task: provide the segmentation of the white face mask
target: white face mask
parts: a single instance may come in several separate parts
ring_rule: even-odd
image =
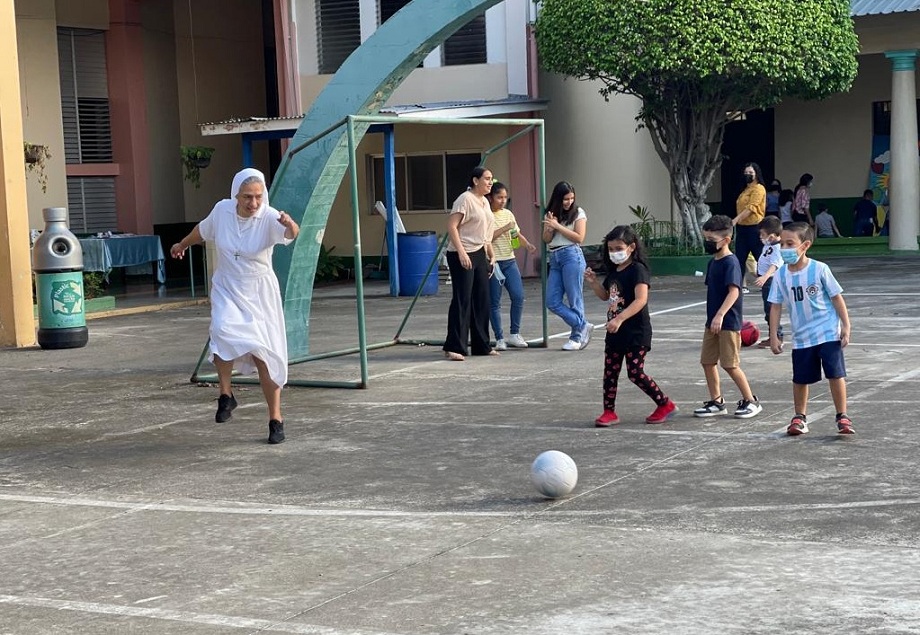
[[[769,238],[765,238],[761,240],[764,246],[769,246],[773,245],[773,241]]]
[[[617,265],[622,264],[628,260],[631,254],[627,251],[609,251],[608,254],[612,262]]]

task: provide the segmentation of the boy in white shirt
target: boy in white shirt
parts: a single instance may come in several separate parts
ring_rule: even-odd
[[[755,285],[761,288],[761,292],[764,309],[765,320],[767,324],[767,333],[769,333],[770,308],[771,304],[768,299],[774,274],[783,264],[782,258],[780,254],[780,236],[782,229],[780,218],[773,216],[766,216],[758,225],[761,240],[764,246],[757,261]],[[770,348],[769,335],[758,343],[758,347],[763,349]],[[778,327],[778,338],[782,341],[784,336],[781,323]]]

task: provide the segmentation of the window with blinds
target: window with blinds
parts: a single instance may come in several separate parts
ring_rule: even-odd
[[[479,15],[456,32],[443,43],[443,66],[477,64],[483,64],[487,62],[486,42],[486,27],[484,15]]]
[[[484,14],[476,17],[446,40],[442,46],[443,66],[455,65],[487,63],[485,16]],[[411,0],[378,0],[378,12],[379,24],[382,24]]]
[[[453,202],[467,187],[471,170],[480,163],[481,153],[442,152],[438,153],[416,153],[400,154],[395,157],[395,174],[396,206],[401,213],[417,213],[449,210]],[[369,191],[374,200],[385,201],[385,168],[384,157],[377,155],[369,155]]]
[[[382,24],[385,22],[410,1],[411,0],[379,0],[378,5],[378,24]]]
[[[69,210],[69,227],[74,233],[83,234],[88,234],[117,230],[117,224],[115,210],[115,182],[114,177],[67,177],[67,183]]]
[[[104,32],[82,29],[58,28],[58,43],[62,112],[65,152],[65,163],[71,164],[113,163],[111,124],[108,95]],[[99,231],[113,231],[117,229],[114,176],[68,177],[68,202],[71,230],[78,233],[91,233]]]
[[[319,69],[320,74],[334,74],[344,61],[361,43],[359,0],[316,0],[316,23]]]

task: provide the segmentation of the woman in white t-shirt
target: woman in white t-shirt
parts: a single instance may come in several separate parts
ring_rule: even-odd
[[[211,315],[209,353],[218,373],[220,392],[215,420],[219,423],[229,420],[237,404],[231,388],[231,377],[234,366],[242,373],[258,372],[260,385],[268,407],[269,419],[268,443],[277,444],[285,440],[281,407],[281,388],[287,381],[287,347],[283,308],[277,278],[272,267],[272,253],[275,244],[290,244],[299,234],[299,226],[289,215],[270,207],[264,175],[258,170],[247,168],[236,174],[231,187],[231,198],[219,201],[208,216],[194,227],[191,232],[170,250],[171,257],[182,259],[189,246],[208,241],[214,244],[217,260],[210,291]]]
[[[467,191],[461,194],[454,203],[447,221],[448,240],[446,255],[452,283],[452,300],[449,308],[447,335],[443,348],[446,359],[463,362],[468,354],[468,341],[473,355],[499,355],[491,347],[489,335],[490,299],[490,272],[495,263],[492,247],[492,240],[495,224],[489,201],[485,197],[491,190],[493,179],[491,171],[480,166],[473,169]]]
[[[593,326],[585,319],[583,285],[586,263],[581,247],[586,235],[586,212],[575,203],[575,190],[569,182],[561,181],[553,189],[543,221],[543,241],[547,244],[549,265],[546,293],[547,309],[563,319],[571,330],[569,339],[562,348],[569,351],[582,350],[589,343]]]

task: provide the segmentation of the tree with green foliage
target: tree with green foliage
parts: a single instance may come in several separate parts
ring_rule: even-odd
[[[701,243],[700,225],[710,214],[704,198],[722,161],[721,145],[730,114],[775,106],[787,97],[813,101],[849,89],[857,73],[858,44],[848,0],[543,0],[535,28],[540,62],[545,70],[584,80],[599,80],[604,99],[615,93],[633,95],[643,101],[636,120],[649,130],[656,152],[667,167],[680,211],[685,235],[695,244]]]

